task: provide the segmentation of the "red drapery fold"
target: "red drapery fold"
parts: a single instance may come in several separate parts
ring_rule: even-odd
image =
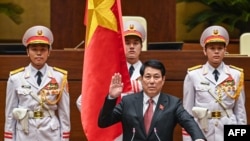
[[[81,117],[83,128],[88,141],[112,141],[122,133],[122,128],[120,123],[114,125],[107,128],[98,128],[98,116],[101,108],[108,93],[111,79],[112,75],[117,72],[121,73],[124,86],[123,92],[131,91],[131,87],[130,80],[128,70],[126,64],[126,59],[124,51],[124,40],[122,31],[122,17],[120,0],[88,0],[87,5],[88,10],[86,10],[85,20],[86,28],[86,35],[83,67],[82,88],[82,94]]]

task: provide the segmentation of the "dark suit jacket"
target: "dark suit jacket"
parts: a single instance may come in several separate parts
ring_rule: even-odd
[[[193,118],[188,112],[184,110],[181,100],[179,98],[172,96],[168,94],[161,93],[154,113],[150,129],[149,130],[149,135],[147,136],[145,132],[144,122],[143,117],[143,92],[135,94],[131,94],[123,97],[120,103],[117,106],[116,103],[117,99],[113,99],[113,100],[106,98],[103,108],[100,113],[98,123],[99,127],[104,128],[114,124],[121,121],[123,129],[123,141],[131,141],[133,134],[135,135],[133,141],[158,141],[156,134],[158,135],[161,141],[173,141],[173,133],[177,123],[184,127],[188,133],[192,136],[193,140],[198,139],[205,139],[203,134],[199,127],[196,123]],[[132,132],[135,128],[135,133]]]

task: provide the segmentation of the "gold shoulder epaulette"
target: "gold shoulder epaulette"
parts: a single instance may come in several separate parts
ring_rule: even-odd
[[[231,65],[229,65],[231,69],[232,68],[238,70],[242,72],[243,70],[244,69]]]
[[[24,71],[24,69],[26,68],[22,67],[17,69],[16,70],[10,71],[10,75],[13,75],[19,72]]]
[[[198,69],[202,67],[202,65],[198,65],[190,68],[188,68],[188,71],[190,71]]]
[[[67,75],[68,72],[65,70],[55,67],[53,67],[53,69],[62,73],[66,75]]]

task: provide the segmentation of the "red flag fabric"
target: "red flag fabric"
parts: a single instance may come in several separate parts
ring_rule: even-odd
[[[112,141],[122,133],[122,128],[120,123],[114,125],[107,128],[98,128],[98,116],[101,108],[108,93],[112,75],[117,72],[121,73],[124,86],[123,92],[127,92],[131,90],[130,79],[126,63],[126,59],[124,51],[124,40],[122,31],[122,17],[120,0],[88,0],[87,6],[88,8],[87,14],[85,18],[86,24],[86,37],[85,48],[82,83],[82,95],[81,116],[83,128],[88,141]]]

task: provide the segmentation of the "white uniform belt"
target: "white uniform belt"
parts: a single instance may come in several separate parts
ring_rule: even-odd
[[[50,111],[46,110],[42,110],[44,111],[28,111],[28,114],[29,118],[41,118],[45,117],[54,116],[55,114],[55,112],[51,110]]]
[[[230,117],[231,116],[233,112],[232,109],[228,109],[226,110],[211,111],[208,111],[208,118],[221,118],[225,116],[229,116]]]

